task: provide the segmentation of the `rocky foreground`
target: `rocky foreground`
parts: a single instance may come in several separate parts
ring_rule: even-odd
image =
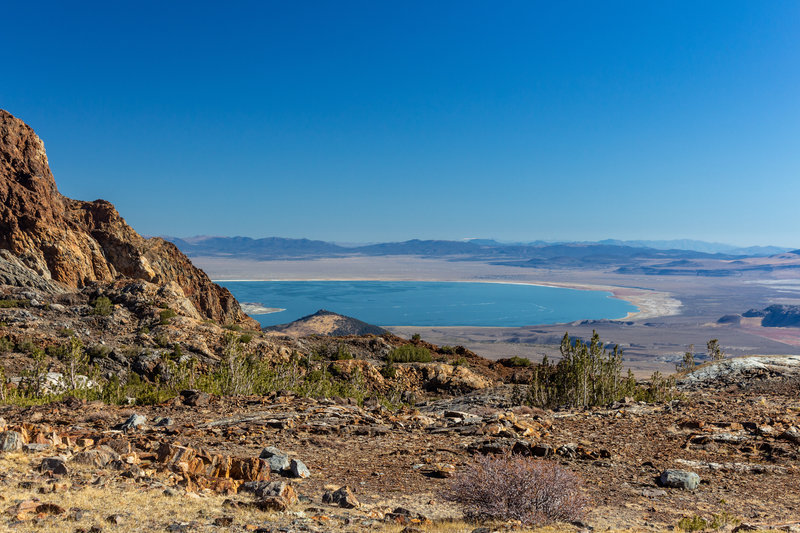
[[[73,399],[42,407],[0,407],[0,502],[4,508],[0,528],[23,531],[38,528],[117,531],[351,531],[436,529],[444,521],[460,519],[463,511],[441,497],[450,480],[477,453],[511,453],[551,459],[582,475],[590,506],[583,522],[564,526],[564,530],[667,530],[694,516],[714,520],[719,528],[800,530],[800,470],[800,405],[794,383],[772,376],[785,386],[770,391],[734,386],[729,390],[705,388],[661,406],[631,402],[590,410],[553,412],[515,405],[512,387],[505,386],[389,411],[379,404],[358,406],[345,399],[314,400],[280,392],[267,397],[216,397],[190,390],[163,405],[124,408]],[[662,474],[679,470],[674,480]]]

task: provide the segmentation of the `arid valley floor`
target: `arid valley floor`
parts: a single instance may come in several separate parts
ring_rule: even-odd
[[[538,360],[544,355],[557,356],[559,343],[566,330],[572,335],[588,338],[595,329],[608,344],[619,344],[625,355],[625,363],[639,376],[648,376],[655,370],[671,373],[691,343],[702,353],[708,340],[717,337],[727,354],[736,355],[800,353],[800,328],[762,328],[757,320],[744,318],[738,323],[718,323],[720,318],[777,303],[795,305],[800,303],[800,274],[788,272],[764,273],[726,277],[668,276],[620,274],[598,269],[538,269],[496,265],[478,261],[445,260],[403,256],[360,258],[331,258],[297,261],[256,261],[197,256],[192,260],[215,279],[270,279],[293,280],[316,279],[359,280],[485,281],[553,284],[557,286],[595,288],[613,291],[618,297],[631,301],[641,311],[637,315],[621,321],[585,321],[554,325],[533,325],[521,328],[469,327],[428,328],[397,325],[387,328],[399,335],[408,337],[419,332],[425,340],[438,344],[461,344],[490,360],[518,355]]]

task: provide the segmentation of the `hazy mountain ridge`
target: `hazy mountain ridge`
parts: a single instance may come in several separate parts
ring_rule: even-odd
[[[386,255],[412,255],[436,257],[455,256],[472,256],[480,258],[547,258],[570,257],[619,258],[623,257],[700,258],[731,259],[740,257],[763,256],[786,252],[787,248],[771,247],[738,248],[707,242],[706,251],[693,249],[689,245],[701,241],[614,241],[547,243],[541,240],[528,243],[504,243],[489,239],[473,239],[462,241],[413,239],[408,241],[346,246],[318,240],[272,237],[264,238],[203,236],[183,238],[164,236],[164,239],[174,243],[188,256],[224,256],[233,255],[255,259],[330,257],[349,255],[381,256]],[[667,247],[667,243],[674,243],[675,247]],[[647,242],[652,242],[654,246],[647,246]],[[687,243],[683,249],[681,243]]]

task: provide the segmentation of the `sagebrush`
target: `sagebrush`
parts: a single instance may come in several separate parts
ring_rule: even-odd
[[[582,494],[583,482],[577,475],[555,462],[516,455],[476,455],[461,472],[454,477],[443,497],[460,505],[467,518],[479,520],[493,519],[502,520],[517,520],[526,525],[540,526],[555,522],[570,522],[582,519],[587,502]]]

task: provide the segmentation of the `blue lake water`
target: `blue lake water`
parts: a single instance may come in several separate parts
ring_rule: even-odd
[[[561,323],[584,319],[617,319],[625,317],[627,313],[637,311],[636,307],[628,302],[614,298],[609,292],[580,290],[541,286],[470,282],[366,281],[225,281],[217,283],[229,289],[240,302],[259,303],[265,307],[286,309],[281,312],[253,315],[263,326],[287,323],[322,309],[353,317],[371,324],[382,326],[483,326],[516,327],[528,325]]]

